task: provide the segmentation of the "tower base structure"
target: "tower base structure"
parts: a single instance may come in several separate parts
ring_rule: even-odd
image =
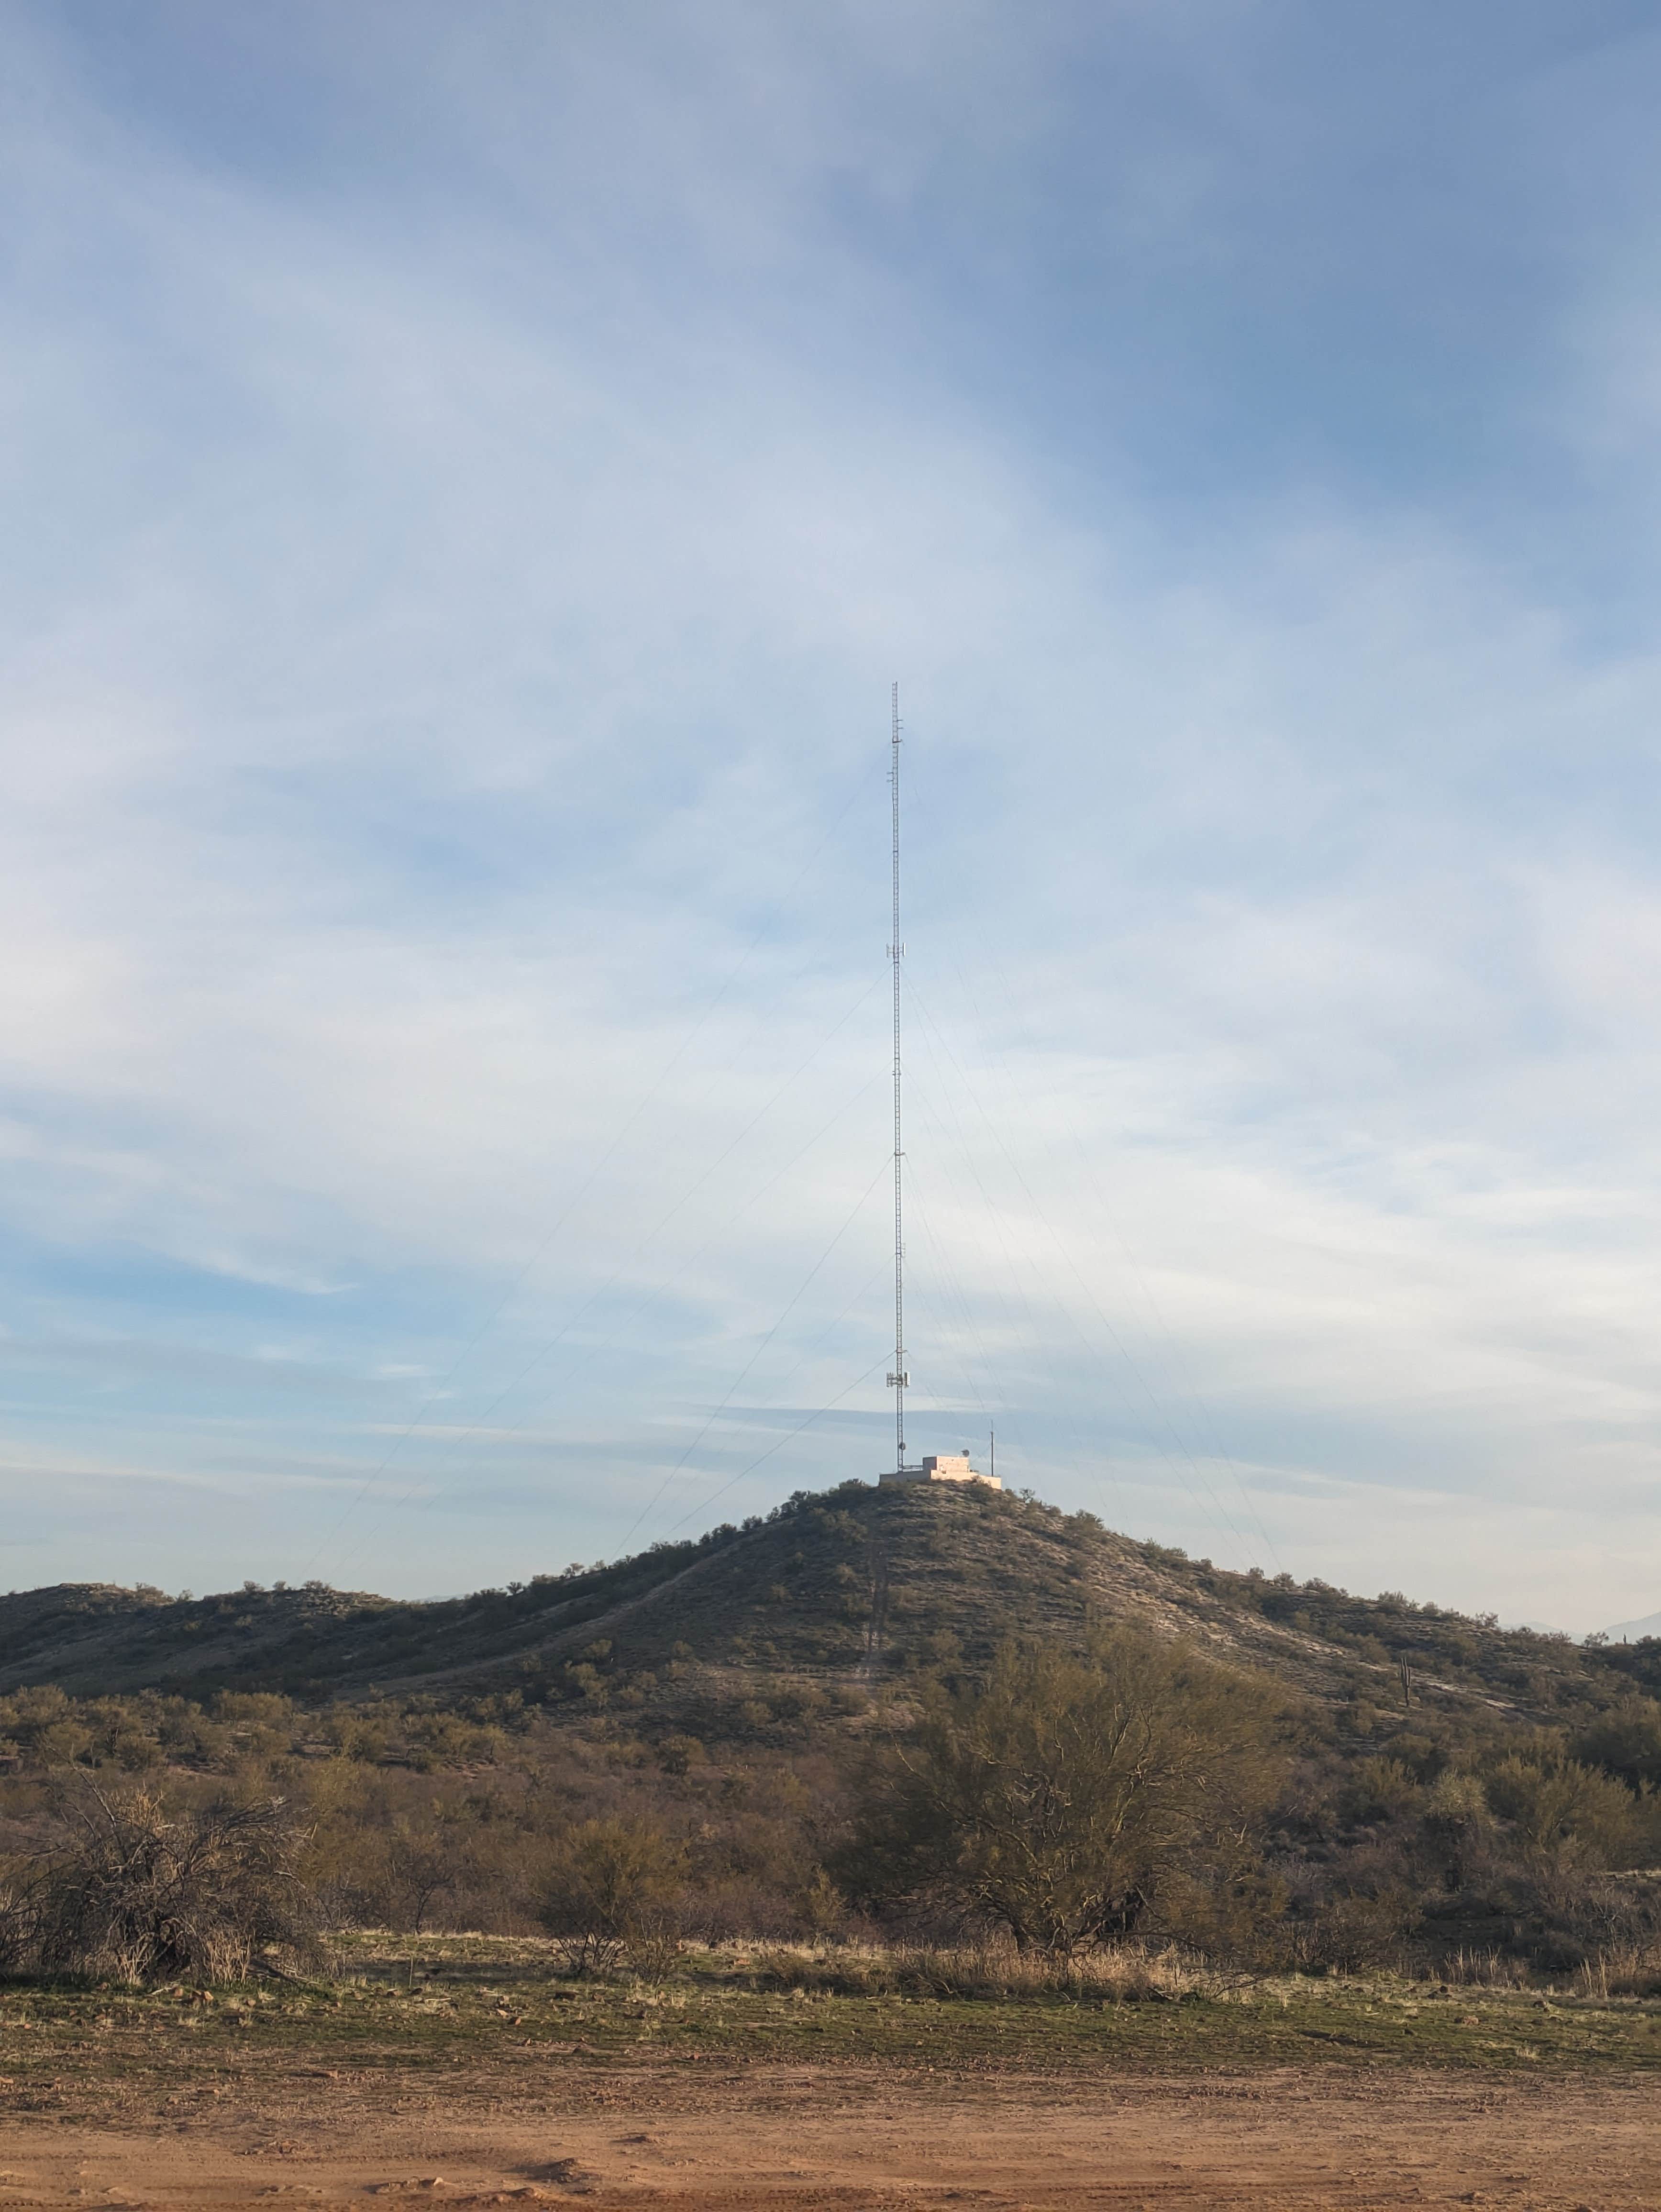
[[[967,1455],[925,1456],[918,1467],[903,1467],[882,1473],[878,1479],[880,1486],[908,1485],[934,1482],[949,1483],[977,1483],[1001,1490],[1003,1486],[1001,1479],[975,1470]]]

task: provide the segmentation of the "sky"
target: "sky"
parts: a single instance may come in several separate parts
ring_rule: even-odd
[[[95,1579],[198,1589],[309,1577],[405,1595],[482,1587],[674,1539],[891,1463],[887,949],[890,684],[904,714],[911,1449],[995,1450],[1006,1481],[1197,1555],[1585,1632],[1661,1606],[1661,21],[1625,2],[987,0],[287,4],[0,5],[0,1584]]]

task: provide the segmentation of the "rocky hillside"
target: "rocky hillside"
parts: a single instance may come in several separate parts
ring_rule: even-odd
[[[0,1693],[48,1682],[83,1696],[155,1689],[201,1698],[216,1690],[276,1690],[319,1702],[382,1693],[445,1700],[515,1690],[528,1702],[633,1712],[643,1726],[719,1725],[722,1710],[773,1708],[794,1693],[815,1704],[843,1686],[861,1692],[936,1663],[977,1663],[1002,1638],[1030,1634],[1077,1644],[1095,1623],[1132,1622],[1279,1675],[1317,1701],[1387,1709],[1450,1701],[1518,1718],[1568,1717],[1609,1703],[1641,1650],[1602,1653],[1394,1596],[1357,1599],[1324,1584],[1235,1573],[1109,1532],[1094,1517],[978,1488],[882,1490],[854,1482],[822,1495],[800,1495],[767,1517],[617,1562],[438,1602],[403,1602],[311,1584],[188,1599],[105,1585],[63,1585],[0,1598]]]

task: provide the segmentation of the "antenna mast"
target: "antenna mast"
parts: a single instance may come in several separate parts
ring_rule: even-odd
[[[905,1362],[904,1318],[904,1240],[901,1011],[902,985],[900,800],[901,728],[897,680],[891,690],[891,793],[892,940],[889,947],[892,972],[894,1146],[893,1153],[894,1207],[895,1351],[893,1369],[887,1376],[888,1385],[896,1390],[896,1473],[905,1472],[904,1399],[909,1380]]]

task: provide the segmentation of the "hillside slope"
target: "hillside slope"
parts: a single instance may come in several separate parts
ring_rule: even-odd
[[[619,1706],[660,1726],[719,1725],[721,1710],[764,1702],[793,1682],[811,1694],[842,1683],[869,1688],[940,1662],[979,1663],[1003,1638],[1029,1634],[1078,1644],[1094,1624],[1135,1623],[1272,1673],[1319,1702],[1391,1705],[1450,1700],[1521,1718],[1567,1714],[1603,1705],[1623,1686],[1608,1656],[1395,1597],[1360,1600],[1323,1584],[1230,1572],[1108,1531],[1089,1514],[1067,1516],[1033,1499],[977,1489],[879,1489],[852,1482],[824,1495],[800,1495],[768,1517],[618,1562],[448,1601],[412,1603],[310,1585],[187,1599],[104,1585],[64,1585],[0,1597],[0,1692],[48,1683],[82,1696],[154,1689],[202,1697],[215,1690],[277,1690],[319,1701],[386,1692],[447,1701],[507,1689],[552,1706]]]

